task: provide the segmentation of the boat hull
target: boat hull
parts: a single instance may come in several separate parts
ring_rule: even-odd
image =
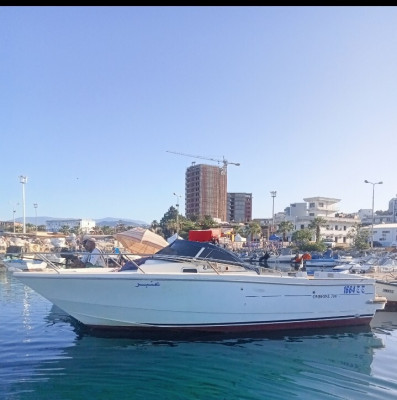
[[[387,301],[385,309],[389,311],[397,311],[397,283],[396,281],[392,282],[377,280],[376,283],[376,290],[378,295],[385,297]]]
[[[364,277],[350,277],[343,273],[343,278],[326,277],[313,279],[302,278],[253,275],[249,276],[235,275],[173,274],[168,275],[110,272],[105,273],[62,271],[62,273],[49,273],[21,272],[13,273],[16,277],[85,325],[99,328],[167,329],[230,332],[361,325],[369,324],[376,311],[384,307],[384,301],[377,302],[375,294],[375,281]]]
[[[43,261],[39,260],[27,259],[11,259],[7,260],[5,259],[4,258],[3,263],[8,270],[11,271],[40,271],[46,268],[47,267],[47,263]]]

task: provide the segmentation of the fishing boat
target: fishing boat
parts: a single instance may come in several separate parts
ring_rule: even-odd
[[[293,274],[243,263],[236,254],[211,243],[177,240],[154,254],[131,262],[119,269],[58,269],[36,272],[14,272],[14,276],[82,323],[93,328],[186,330],[228,332],[290,329],[361,325],[369,324],[376,311],[384,308],[386,299],[376,296],[374,279],[358,275],[318,272],[309,278],[305,272],[299,271]]]

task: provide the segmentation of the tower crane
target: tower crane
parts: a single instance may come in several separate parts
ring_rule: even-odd
[[[212,158],[204,157],[205,156],[187,154],[173,151],[168,151],[167,149],[167,152],[180,155],[196,158],[212,161],[218,162],[219,163],[223,163],[223,167],[221,169],[221,173],[222,175],[226,175],[227,171],[227,165],[230,164],[237,166],[240,166],[240,163],[231,162],[227,161],[223,156],[223,159],[221,160],[216,159]]]

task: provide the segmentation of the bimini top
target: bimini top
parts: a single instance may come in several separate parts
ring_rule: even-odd
[[[200,242],[185,240],[175,240],[173,243],[154,254],[153,258],[162,258],[162,256],[170,256],[174,257],[204,259],[214,261],[229,263],[235,263],[242,266],[242,261],[233,253],[225,249],[207,242]]]

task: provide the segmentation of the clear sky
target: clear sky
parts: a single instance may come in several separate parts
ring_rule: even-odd
[[[372,186],[363,181],[384,182],[375,186],[375,209],[387,209],[389,200],[397,194],[396,164],[397,148],[397,7],[0,7],[0,135],[1,139],[0,198],[0,220],[12,220],[14,207],[18,218],[22,216],[22,187],[18,176],[26,176],[26,216],[35,216],[33,204],[38,203],[37,215],[61,218],[126,218],[147,221],[159,220],[176,200],[174,192],[182,196],[180,212],[184,215],[184,184],[186,168],[193,162],[212,164],[216,163],[166,152],[172,151],[240,163],[228,166],[228,191],[253,193],[253,218],[269,218],[272,214],[271,191],[276,190],[275,213],[307,197],[321,196],[341,199],[338,208],[343,213],[372,207]]]

